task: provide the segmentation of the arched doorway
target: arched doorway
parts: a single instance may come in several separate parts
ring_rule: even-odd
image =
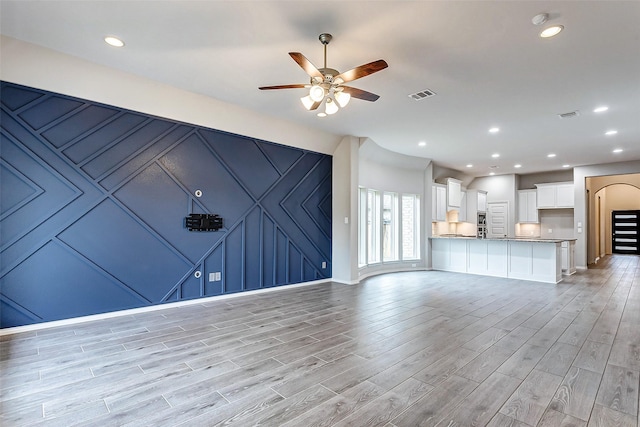
[[[588,243],[590,251],[589,261],[596,262],[603,256],[608,254],[612,254],[612,225],[611,217],[614,210],[640,210],[640,188],[634,185],[625,183],[616,183],[603,186],[596,191],[590,201],[589,224]]]

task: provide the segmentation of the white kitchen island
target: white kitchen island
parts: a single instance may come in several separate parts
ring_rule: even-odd
[[[482,239],[469,237],[433,236],[431,240],[432,244],[432,269],[439,270],[484,275],[552,283],[559,283],[562,279],[562,254],[561,245],[564,239],[501,238],[495,239],[488,238]]]

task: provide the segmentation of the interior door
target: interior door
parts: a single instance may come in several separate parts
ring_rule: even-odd
[[[490,238],[506,237],[508,229],[508,202],[491,202],[486,206],[488,207],[487,214],[487,237]]]
[[[625,254],[640,254],[640,210],[614,210],[612,213],[612,253]]]

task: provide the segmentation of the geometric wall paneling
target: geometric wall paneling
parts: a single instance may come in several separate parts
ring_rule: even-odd
[[[262,252],[261,248],[262,240],[262,209],[257,205],[245,216],[243,224],[244,242],[245,242],[244,253],[244,268],[245,290],[259,289],[261,285],[262,267]],[[260,266],[260,268],[255,268],[255,266]]]
[[[207,209],[207,213],[215,213],[222,217],[226,226],[236,222],[248,211],[255,201],[245,189],[199,136],[194,134],[163,156],[159,161],[163,166],[190,194],[194,194],[199,188],[203,194],[197,200]],[[253,168],[252,164],[245,164],[247,169]]]
[[[280,176],[278,171],[265,154],[255,142],[248,138],[243,138],[219,132],[201,131],[202,136],[230,171],[241,180],[244,185],[254,198],[259,199],[265,192]]]
[[[124,159],[103,178],[99,182],[100,186],[109,191],[113,191],[116,188],[121,185],[134,174],[153,162],[166,151],[179,144],[190,135],[191,129],[186,126],[175,126],[168,131],[150,145],[144,146],[136,152]],[[121,143],[126,144],[123,140]]]
[[[2,81],[0,121],[0,233],[0,328],[112,311],[327,278],[331,276],[331,156],[213,130]],[[189,232],[183,222],[190,213],[221,215],[224,227],[216,231]]]
[[[182,188],[157,164],[152,164],[112,194],[150,229],[163,238],[167,242],[171,242],[174,249],[193,263],[197,263],[205,252],[218,240],[222,238],[223,233],[191,233],[185,234],[183,219],[188,213],[188,206],[193,197]],[[142,193],[146,197],[139,197]]]
[[[224,281],[223,268],[223,261],[224,245],[221,243],[214,247],[206,257],[204,261],[203,277],[204,277],[204,296],[216,296],[225,293],[223,286]],[[221,280],[217,281],[209,281],[209,273],[221,272]]]
[[[54,320],[137,307],[146,302],[144,298],[117,281],[106,272],[88,262],[79,254],[61,243],[54,240],[39,249],[17,267],[13,269],[3,278],[2,289],[3,296],[17,303],[22,309],[22,313],[30,317],[33,323],[44,320]]]
[[[234,228],[229,230],[225,239],[223,258],[223,265],[224,287],[225,293],[233,293],[243,291],[243,262],[237,262],[243,260],[243,228],[241,223]]]
[[[268,158],[271,163],[276,167],[280,174],[283,174],[305,153],[301,150],[291,150],[286,147],[274,144],[259,142],[256,144]]]
[[[14,168],[4,160],[0,159],[0,181],[3,181],[5,186],[14,190],[11,192],[2,192],[0,195],[0,220],[29,202],[45,191],[27,177]]]
[[[163,240],[138,221],[131,213],[123,209],[111,200],[105,200],[60,234],[59,238],[101,268],[142,296],[150,303],[161,302],[167,291],[161,284],[176,284],[193,265]]]

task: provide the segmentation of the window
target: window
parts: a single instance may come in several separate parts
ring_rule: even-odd
[[[420,233],[419,222],[420,214],[419,207],[420,209],[419,196],[417,195],[403,195],[401,203],[402,227],[402,259],[405,260],[420,259]]]
[[[396,261],[399,259],[398,252],[398,219],[397,221],[398,202],[397,193],[383,193],[383,218],[382,225],[383,229],[382,233],[383,251],[383,261]]]
[[[359,188],[359,195],[358,260],[359,267],[377,263],[394,262],[401,260],[420,260],[420,196],[413,194],[404,194],[400,196],[396,193],[388,192],[381,192],[373,189]]]
[[[360,267],[361,267],[367,264],[367,223],[368,225],[367,216],[368,213],[367,208],[367,190],[364,188],[359,188],[359,215],[358,238],[358,262]]]
[[[380,209],[380,193],[377,191],[369,189],[367,193],[367,262],[368,264],[380,262],[380,234],[381,230]]]

